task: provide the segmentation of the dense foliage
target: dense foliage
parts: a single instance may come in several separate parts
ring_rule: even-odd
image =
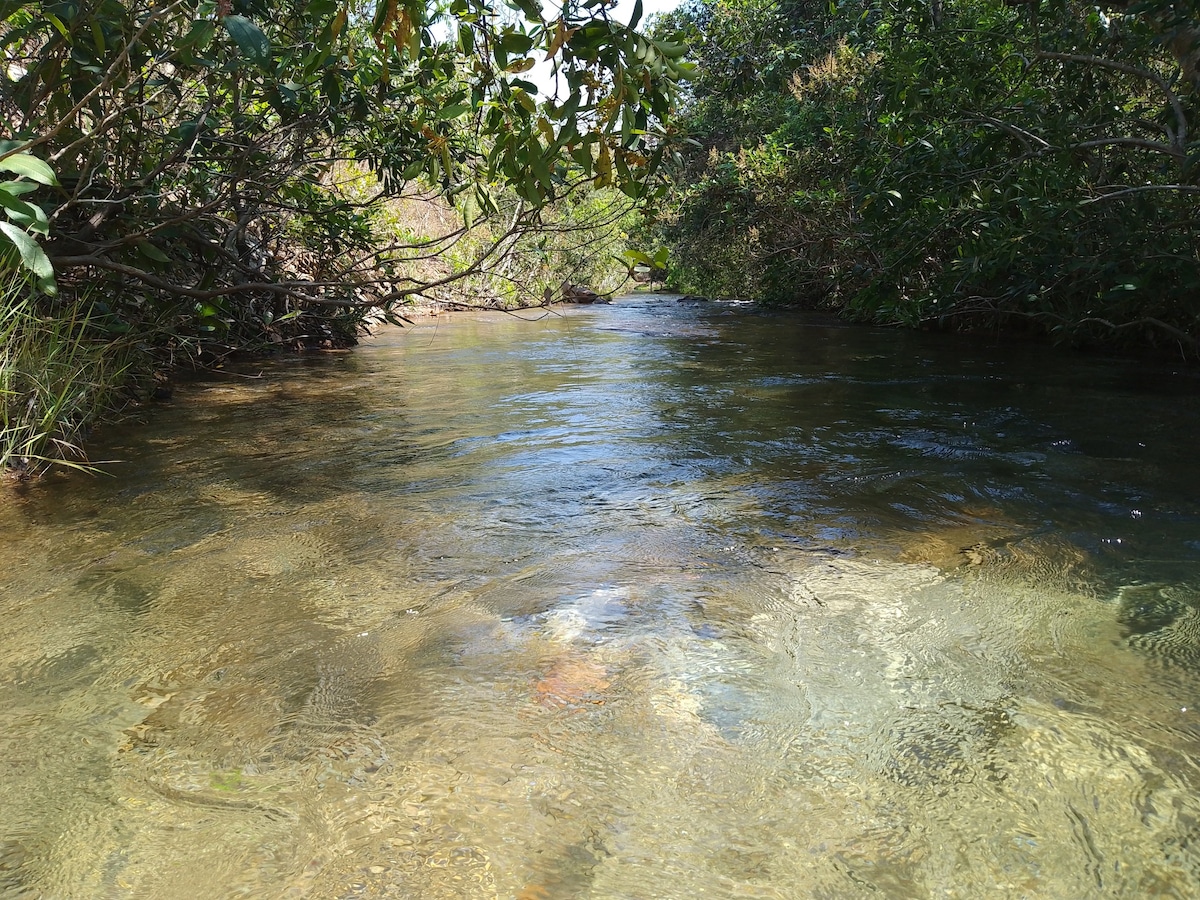
[[[443,297],[456,283],[487,287],[490,300],[539,301],[579,260],[541,264],[549,253],[578,247],[581,230],[614,228],[631,203],[645,199],[664,150],[663,136],[684,46],[645,35],[609,15],[607,0],[570,0],[545,8],[531,0],[453,0],[447,6],[415,0],[0,0],[0,39],[7,63],[0,79],[0,169],[12,177],[0,185],[0,276],[26,330],[39,335],[69,310],[86,309],[87,334],[100,341],[132,335],[163,357],[211,358],[214,349],[277,342],[324,347],[350,341],[369,308],[393,313],[418,297]],[[549,92],[528,79],[539,61],[551,67]],[[17,409],[42,401],[9,391],[4,404]],[[27,277],[37,290],[29,302],[11,284]]]
[[[693,0],[666,24],[687,29],[698,54],[698,75],[683,119],[696,143],[672,201],[662,209],[661,230],[672,246],[673,276],[684,290],[830,305],[870,320],[910,324],[1031,328],[1081,343],[1154,345],[1194,357],[1200,332],[1198,233],[1200,229],[1200,143],[1191,132],[1197,105],[1198,20],[1191,4],[1159,2],[1095,5],[1057,0],[908,0],[825,4],[791,0]]]

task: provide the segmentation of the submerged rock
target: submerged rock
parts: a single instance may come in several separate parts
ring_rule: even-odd
[[[1140,653],[1164,665],[1200,669],[1200,597],[1192,587],[1182,584],[1151,583],[1124,585],[1117,592],[1116,622],[1123,628],[1126,643]]]
[[[608,302],[606,298],[591,289],[581,286],[572,284],[568,284],[563,287],[562,296],[564,302],[580,304],[591,304]]]
[[[535,685],[536,701],[545,707],[556,708],[570,707],[584,702],[603,705],[604,701],[603,694],[612,684],[607,667],[602,661],[584,656],[575,657],[563,656],[555,659]]]
[[[1155,583],[1126,585],[1118,589],[1116,598],[1118,603],[1117,620],[1126,630],[1128,635],[1148,634],[1166,628],[1174,623],[1192,607],[1167,585]]]

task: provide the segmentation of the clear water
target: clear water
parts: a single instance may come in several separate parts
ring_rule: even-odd
[[[535,321],[484,317],[384,334],[348,355],[273,362],[262,372],[187,387],[145,427],[107,436],[114,478],[52,480],[0,500],[0,897],[509,898],[1192,897],[1200,888],[1200,382],[1163,366],[1065,358],[1034,347],[850,328],[730,307],[633,300]]]

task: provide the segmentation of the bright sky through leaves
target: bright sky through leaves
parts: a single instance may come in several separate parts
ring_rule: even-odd
[[[643,12],[638,27],[644,31],[652,16],[671,11],[680,5],[680,0],[642,0]],[[549,92],[552,87],[551,66],[539,58],[537,65],[523,77],[538,85],[543,92]],[[633,11],[635,0],[619,0],[612,13],[613,18],[622,22],[628,22]]]

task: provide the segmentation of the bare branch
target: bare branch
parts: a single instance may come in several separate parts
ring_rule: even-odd
[[[1081,142],[1071,145],[1071,149],[1084,149],[1108,146],[1129,146],[1136,147],[1167,155],[1181,161],[1186,159],[1186,154],[1177,147],[1151,140],[1131,137],[1112,137]]]
[[[1047,150],[1051,148],[1050,144],[1039,136],[1004,121],[985,114],[980,114],[979,119],[1009,134],[1017,139],[1029,154],[1035,151],[1032,145],[1036,145],[1042,150]]]
[[[358,302],[320,296],[304,292],[324,288],[335,288],[344,289],[347,285],[340,281],[323,282],[305,281],[263,282],[249,282],[208,289],[190,287],[173,282],[138,268],[98,256],[56,256],[51,259],[57,271],[66,268],[95,267],[137,279],[150,287],[199,300],[208,300],[229,295],[249,293],[272,293],[290,296],[313,304],[351,308],[369,308],[380,304],[376,301],[364,301]]]
[[[1140,193],[1170,191],[1181,193],[1200,193],[1200,185],[1180,184],[1149,184],[1125,188],[1108,193],[1083,201],[1081,205],[1089,205],[1100,202]]]
[[[110,87],[116,74],[128,59],[130,54],[141,38],[155,21],[169,15],[184,5],[183,0],[175,1],[155,10],[148,15],[138,30],[125,45],[106,71],[104,77],[66,113],[60,117],[58,122],[29,142],[0,154],[0,161],[16,153],[25,152],[52,140],[62,132],[70,121],[89,103],[103,91]]]
[[[1182,102],[1164,78],[1150,70],[1102,57],[1046,51],[1038,51],[1035,55],[1036,59],[1054,60],[1094,66],[1133,75],[1155,84],[1167,98],[1175,115],[1178,127],[1172,141],[1181,151],[1187,144],[1188,123]]]

